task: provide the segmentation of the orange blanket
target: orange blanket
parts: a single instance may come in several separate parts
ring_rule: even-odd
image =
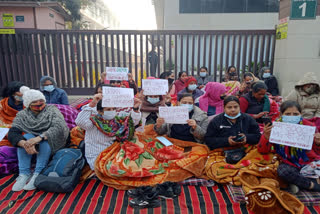
[[[136,140],[134,141],[122,143],[116,142],[102,152],[97,158],[95,164],[95,172],[99,179],[106,185],[113,187],[113,188],[125,190],[141,186],[151,185],[151,186],[168,181],[177,182],[181,181],[193,176],[202,176],[207,158],[208,154],[208,150],[207,146],[195,143],[178,140],[171,138],[166,138],[174,144],[175,146],[165,147],[155,138],[157,135],[153,130],[153,124],[145,127],[145,133],[137,132],[136,135]]]
[[[12,108],[8,105],[8,99],[10,98],[5,98],[0,101],[0,127],[12,128],[11,127],[11,125],[18,112],[18,111]],[[8,140],[6,136],[1,142],[0,140],[0,146],[12,146],[10,142]]]

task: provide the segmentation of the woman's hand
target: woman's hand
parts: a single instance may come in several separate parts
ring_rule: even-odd
[[[204,85],[200,85],[199,88],[200,89],[204,88],[206,86]]]
[[[268,140],[269,140],[271,133],[271,131],[273,127],[273,125],[272,125],[269,123],[265,125],[264,128],[264,133],[263,131],[264,137]]]
[[[319,145],[320,147],[320,133],[316,133],[315,135],[314,133],[314,141],[318,147]]]
[[[233,139],[236,137],[234,136],[230,136],[228,139],[229,144],[232,146],[233,146],[237,145],[237,141],[236,143]]]
[[[243,137],[245,137],[241,140],[243,141],[237,142],[239,144],[243,144],[243,145],[247,143],[247,139],[245,134],[244,133],[240,133],[242,134],[238,134]]]
[[[158,117],[156,123],[156,128],[159,129],[165,122],[164,118],[162,118]]]
[[[168,92],[167,95],[165,97],[165,103],[171,103],[172,98],[170,94]]]
[[[37,144],[41,142],[43,140],[39,137],[36,137],[32,138],[28,140],[27,141],[28,146],[30,147]]]
[[[29,155],[38,154],[37,149],[36,151],[35,145],[30,146],[32,147],[25,148],[26,151]]]
[[[261,112],[261,113],[253,115],[254,118],[257,119],[258,119],[264,116],[269,114],[269,112]]]
[[[187,119],[187,123],[194,131],[196,129],[197,125],[195,120],[193,119],[189,119],[188,121]]]
[[[101,75],[101,83],[104,83],[104,81],[106,78],[106,72],[102,72]]]
[[[139,108],[142,103],[142,101],[138,98],[134,98],[134,104],[133,108]]]
[[[90,102],[89,106],[91,107],[95,107],[100,100],[102,100],[103,97],[101,93],[97,93],[99,94],[95,94],[92,101]]]
[[[143,94],[144,90],[141,90],[139,93],[138,97],[136,97],[142,101],[143,99],[144,101],[145,95]]]

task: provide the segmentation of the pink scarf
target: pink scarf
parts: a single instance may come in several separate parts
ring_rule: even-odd
[[[205,89],[206,93],[200,97],[199,102],[199,106],[203,111],[207,112],[209,106],[212,106],[216,108],[216,114],[219,114],[223,112],[224,111],[223,106],[223,100],[220,99],[220,96],[225,93],[226,93],[226,86],[223,85],[223,84],[216,82],[209,82],[208,84],[207,82]]]

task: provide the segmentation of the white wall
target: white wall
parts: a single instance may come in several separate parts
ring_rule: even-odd
[[[289,20],[288,25],[288,35],[287,39],[281,40],[277,40],[276,46],[275,59],[275,65],[274,70],[280,86],[281,95],[286,96],[293,88],[295,83],[301,79],[305,73],[312,71],[316,74],[320,81],[320,17],[318,16],[316,20]]]
[[[243,30],[266,29],[273,29],[278,22],[278,13],[212,13],[205,14],[187,13],[179,13],[179,0],[162,0],[165,1],[164,8],[164,29],[167,30]],[[157,19],[161,19],[161,17],[157,17]]]

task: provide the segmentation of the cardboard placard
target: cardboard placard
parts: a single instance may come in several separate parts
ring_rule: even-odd
[[[159,117],[164,118],[165,122],[165,123],[174,124],[186,124],[189,119],[189,112],[187,107],[178,106],[176,107],[159,107]]]
[[[142,80],[142,84],[143,94],[146,95],[166,95],[168,92],[168,80],[164,79],[144,79]]]
[[[294,147],[309,150],[311,150],[313,144],[315,131],[316,131],[316,127],[310,126],[280,122],[274,122],[270,137],[270,142],[282,145]]]
[[[106,80],[128,80],[128,70],[129,72],[128,68],[120,67],[106,67]]]
[[[134,103],[134,93],[132,88],[121,88],[107,87],[103,87],[103,92],[102,107],[133,107]]]

